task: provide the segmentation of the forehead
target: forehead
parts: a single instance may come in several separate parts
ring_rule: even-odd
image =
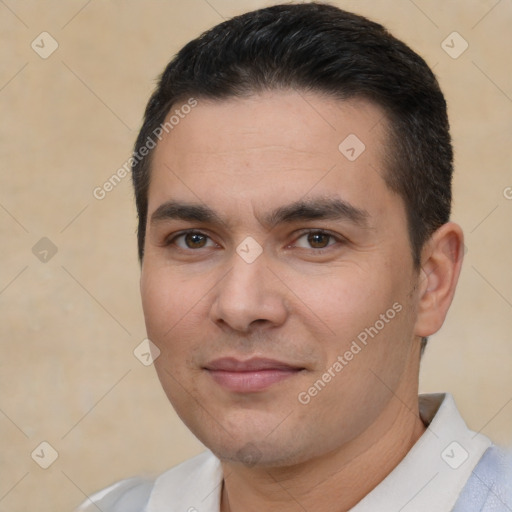
[[[164,137],[167,141],[159,146],[181,146],[185,138],[188,152],[218,152],[234,150],[233,141],[237,144],[236,149],[253,148],[263,142],[270,148],[279,145],[296,153],[308,151],[338,154],[338,145],[346,136],[352,134],[374,146],[369,148],[372,153],[385,144],[385,130],[387,119],[383,109],[370,101],[363,99],[342,100],[318,93],[285,90],[281,91],[269,91],[241,98],[230,98],[221,100],[197,99],[195,108],[188,108],[189,100],[184,99],[174,104],[166,118],[168,128]]]
[[[176,119],[180,104],[174,105],[166,120],[174,116],[172,127],[154,149],[147,210],[150,215],[161,203],[170,200],[181,200],[210,205],[219,210],[240,211],[249,202],[254,212],[300,199],[309,195],[338,196],[378,215],[392,202],[402,203],[386,186],[383,177],[385,173],[384,162],[388,143],[386,133],[386,120],[383,110],[370,102],[361,99],[345,101],[317,94],[292,91],[271,91],[245,98],[235,98],[218,101],[197,99],[197,105]]]

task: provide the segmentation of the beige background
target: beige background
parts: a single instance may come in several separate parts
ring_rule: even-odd
[[[86,495],[118,479],[143,472],[158,472],[200,451],[202,446],[189,434],[168,405],[151,366],[145,368],[132,352],[145,336],[139,299],[135,233],[136,219],[128,177],[101,201],[93,198],[92,189],[103,184],[129,157],[147,100],[157,77],[172,55],[187,41],[225,17],[274,3],[257,0],[43,1],[1,0],[0,5],[1,60],[0,73],[1,136],[0,207],[0,346],[0,512],[72,510]],[[512,89],[510,50],[512,46],[512,2],[508,0],[442,0],[338,1],[332,3],[379,20],[421,54],[435,69],[449,102],[456,154],[454,219],[465,228],[467,253],[459,288],[450,316],[442,332],[433,337],[423,363],[421,391],[452,391],[470,427],[506,445],[512,444],[512,271],[512,199],[511,145]],[[42,441],[48,441],[60,455],[45,471],[30,456]],[[455,60],[440,45],[455,30],[469,43],[469,48]],[[40,32],[48,31],[60,46],[45,60],[30,47],[33,40],[42,47]],[[40,261],[31,248],[45,236],[59,249],[47,262]]]

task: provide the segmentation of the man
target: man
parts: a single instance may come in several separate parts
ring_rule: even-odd
[[[449,511],[512,510],[512,466],[506,455],[484,436],[468,430],[449,395],[417,396],[420,358],[428,337],[442,326],[455,291],[463,256],[462,228],[450,221],[452,154],[445,100],[426,62],[376,23],[324,4],[278,5],[231,19],[186,45],[167,67],[147,107],[135,148],[133,176],[139,219],[138,243],[141,266],[141,291],[148,336],[160,352],[154,363],[162,386],[181,419],[210,450],[151,481],[136,478],[118,483],[93,497],[83,507],[105,511],[195,511],[203,512],[296,511]]]

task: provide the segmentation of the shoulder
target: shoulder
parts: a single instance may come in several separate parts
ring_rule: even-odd
[[[211,452],[207,451],[199,455],[187,460],[165,472],[156,478],[135,477],[120,481],[96,493],[88,498],[75,512],[115,512],[144,512],[155,489],[159,489],[159,496],[164,490],[173,500],[181,496],[184,490],[193,485],[206,476],[210,476],[217,466],[218,462]]]
[[[140,477],[135,477],[118,482],[90,496],[75,512],[96,512],[100,510],[103,512],[143,512],[148,501],[154,485],[154,480]]]
[[[453,512],[464,512],[472,510],[484,511],[509,512],[512,508],[512,452],[504,450],[503,448],[494,445],[488,448],[473,471],[471,476],[463,490],[455,508]]]

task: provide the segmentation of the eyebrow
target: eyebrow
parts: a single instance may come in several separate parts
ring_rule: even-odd
[[[178,202],[176,201],[167,201],[159,206],[152,214],[150,221],[152,223],[156,223],[160,221],[177,219],[187,221],[191,221],[222,224],[223,223],[220,217],[210,208],[204,205]]]
[[[368,227],[369,211],[359,208],[340,198],[316,198],[306,200],[304,199],[279,207],[263,217],[259,222],[272,228],[279,224],[284,224],[299,221],[324,220],[346,220],[360,227]],[[185,203],[171,200],[160,205],[152,214],[150,220],[151,224],[166,220],[180,220],[213,224],[227,224],[214,210],[205,205],[190,203]]]
[[[364,227],[368,227],[368,220],[370,216],[368,211],[357,207],[342,199],[338,198],[317,198],[306,200],[300,200],[278,208],[265,217],[263,223],[273,227],[281,223],[290,223],[296,221],[325,220],[347,220],[358,226]]]

